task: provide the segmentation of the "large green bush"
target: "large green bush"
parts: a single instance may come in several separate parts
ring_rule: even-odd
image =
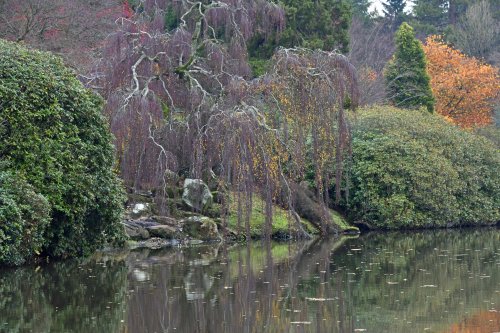
[[[363,221],[377,228],[417,228],[493,224],[500,220],[500,152],[490,141],[449,124],[438,116],[421,111],[409,112],[387,107],[379,107],[361,111],[355,122],[353,134],[353,163],[350,171],[351,187],[349,201],[346,205],[354,221]]]
[[[17,44],[0,40],[0,158],[6,160],[17,173],[31,184],[36,192],[44,196],[48,201],[52,212],[50,225],[47,229],[44,252],[53,256],[62,257],[88,254],[105,242],[120,239],[123,233],[120,223],[122,207],[122,192],[120,184],[112,169],[114,159],[112,141],[106,122],[101,114],[102,102],[100,98],[85,88],[76,78],[73,72],[65,67],[62,60],[48,53],[29,50]]]
[[[0,264],[15,265],[21,264],[35,253],[40,253],[44,242],[43,234],[47,225],[50,220],[50,207],[47,201],[42,195],[35,193],[31,186],[11,172],[3,170],[3,166],[0,164]]]

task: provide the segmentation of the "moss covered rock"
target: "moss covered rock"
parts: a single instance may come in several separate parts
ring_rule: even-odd
[[[182,230],[185,234],[194,239],[205,241],[221,241],[221,237],[218,231],[217,223],[211,219],[207,217],[201,216],[192,216],[181,221]]]

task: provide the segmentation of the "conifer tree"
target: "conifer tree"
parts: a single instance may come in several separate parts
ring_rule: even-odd
[[[369,8],[373,1],[369,0],[349,0],[349,3],[351,7],[352,14],[353,16],[364,20],[367,21],[370,19],[370,15]]]
[[[414,26],[417,31],[427,35],[430,34],[442,33],[448,25],[448,12],[449,0],[415,0],[414,2],[413,13],[415,20]]]
[[[335,49],[342,53],[347,53],[349,46],[349,29],[352,16],[351,3],[347,0],[327,0],[323,1],[307,0],[282,0],[280,3],[285,11],[286,15],[286,28],[280,34],[255,34],[247,45],[251,63],[254,61],[267,61],[273,54],[276,48],[282,46],[287,48],[300,47],[330,51]],[[369,0],[353,0],[356,2],[366,2]]]
[[[283,33],[281,38],[280,45],[287,47],[303,46],[314,49],[320,49],[328,51],[336,49],[343,53],[348,52],[349,38],[348,31],[351,18],[351,11],[349,4],[344,0],[327,0],[323,1],[303,0],[283,0],[287,18],[287,27]]]
[[[404,10],[406,7],[406,0],[388,0],[382,3],[383,7],[383,13],[386,19],[388,24],[392,30],[396,30],[399,26],[405,19],[405,15]]]
[[[389,100],[396,106],[404,108],[417,108],[424,105],[430,113],[434,111],[434,100],[430,86],[430,78],[426,70],[426,58],[421,43],[415,37],[414,29],[406,23],[403,23],[398,30],[395,37],[396,50],[394,56],[388,64],[386,68],[385,76],[388,96]]]

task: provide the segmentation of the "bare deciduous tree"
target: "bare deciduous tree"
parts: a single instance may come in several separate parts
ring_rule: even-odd
[[[500,22],[493,17],[491,7],[489,1],[483,0],[472,5],[468,8],[465,14],[462,18],[454,34],[458,48],[464,51],[466,54],[487,60],[490,55],[494,52],[498,52],[498,47],[500,44]]]
[[[383,75],[384,67],[394,52],[394,44],[392,35],[385,29],[383,24],[376,23],[368,25],[354,17],[350,30],[351,49],[348,55],[350,62],[357,68],[359,77],[360,101],[360,105],[366,105],[385,102],[386,98],[385,85]]]
[[[0,38],[21,42],[40,49],[51,51],[63,56],[68,63],[83,70],[84,66],[91,63],[94,51],[114,27],[114,20],[123,15],[123,1],[117,0],[94,1],[78,0],[1,0],[0,5]]]

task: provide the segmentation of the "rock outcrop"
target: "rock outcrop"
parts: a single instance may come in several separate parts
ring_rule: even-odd
[[[182,229],[185,234],[194,239],[198,239],[204,241],[221,241],[222,239],[218,231],[217,224],[211,219],[207,217],[203,216],[193,216],[188,218],[181,221]]]
[[[213,202],[213,196],[207,184],[205,184],[202,180],[198,179],[185,179],[183,189],[182,199],[185,205],[186,205],[191,209],[197,212],[202,212],[208,210],[212,206]]]

